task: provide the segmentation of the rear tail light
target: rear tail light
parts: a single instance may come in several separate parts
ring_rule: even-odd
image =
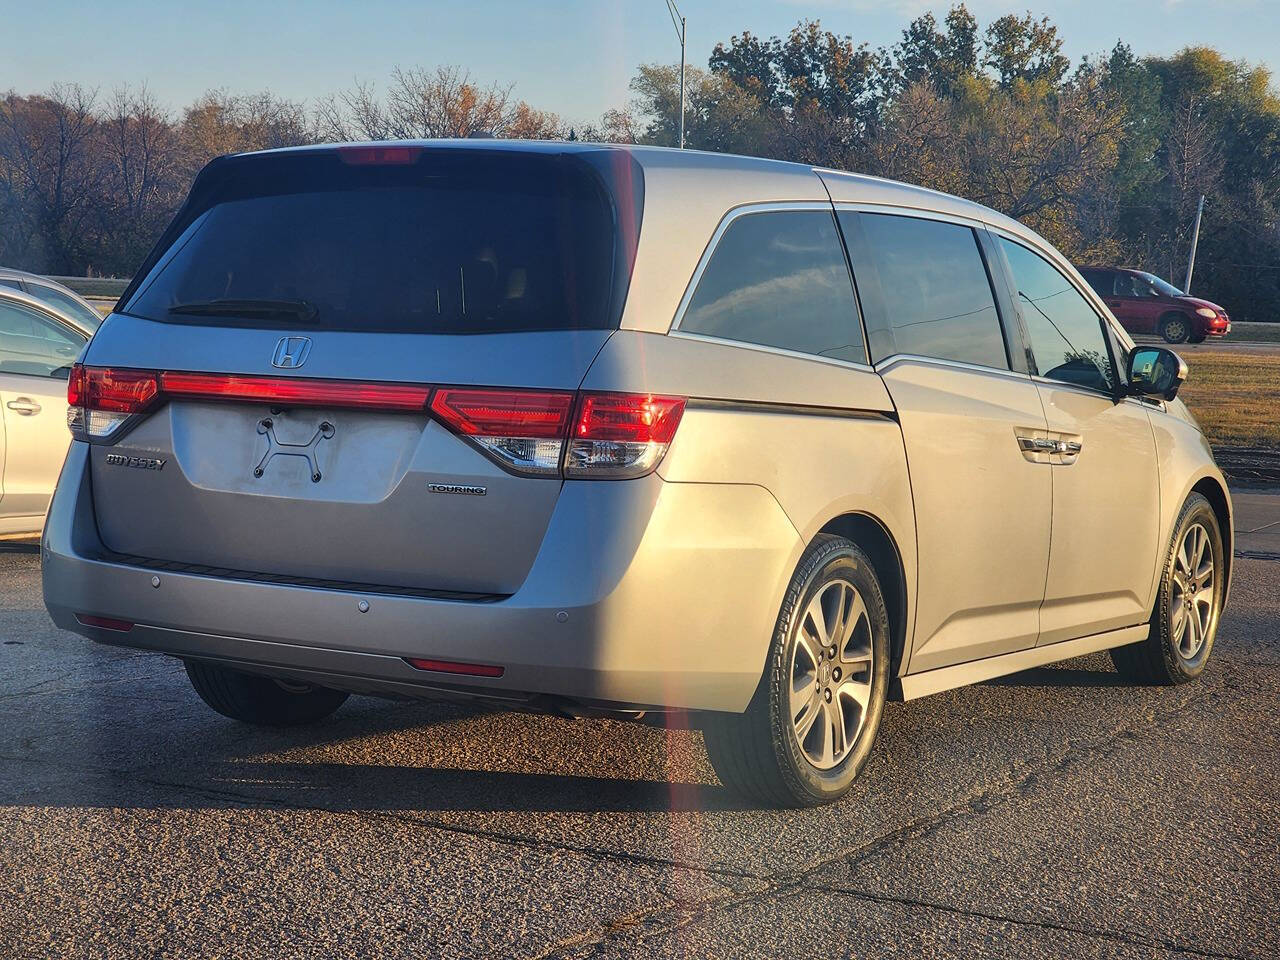
[[[613,393],[583,393],[580,398],[564,467],[565,477],[627,478],[645,475],[655,469],[667,451],[683,414],[685,399],[679,397]]]
[[[77,439],[108,439],[133,418],[146,413],[168,399],[217,400],[413,412],[425,410],[432,388],[423,385],[251,376],[165,371],[161,372],[93,367],[75,364],[68,380],[68,424]]]
[[[107,368],[91,368],[75,363],[68,381],[68,426],[77,438],[104,438],[112,434],[132,417],[142,413],[158,402],[160,394],[159,377],[155,372]]]
[[[645,394],[450,387],[433,388],[427,385],[88,367],[76,363],[67,382],[68,423],[75,438],[110,442],[128,422],[153,410],[169,399],[225,401],[405,412],[428,412],[511,473],[533,476],[612,479],[640,477],[657,468],[673,439],[685,408],[686,398]]]
[[[440,388],[435,392],[430,409],[439,419],[457,433],[466,437],[503,466],[521,474],[554,476],[559,474],[561,456],[574,399],[573,393],[513,390]]]
[[[187,399],[256,401],[293,405],[372,409],[411,412],[425,410],[431,388],[420,385],[370,382],[356,382],[276,377],[243,376],[179,372],[160,373],[160,385],[163,395]]]

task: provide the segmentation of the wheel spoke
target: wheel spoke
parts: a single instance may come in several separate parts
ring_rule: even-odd
[[[826,704],[828,717],[831,727],[831,746],[832,754],[830,760],[835,760],[843,757],[847,750],[847,731],[845,725],[844,713],[838,699],[834,699]]]
[[[1171,630],[1175,644],[1181,650],[1183,636],[1187,628],[1187,621],[1189,617],[1189,606],[1186,600],[1182,599],[1177,602],[1171,617]]]
[[[801,744],[803,745],[816,720],[825,713],[825,704],[823,698],[815,685],[809,697],[801,698],[802,706],[797,710],[793,710],[793,720],[797,736]]]
[[[836,596],[833,614],[829,621],[830,627],[830,632],[824,639],[828,645],[839,640],[844,634],[850,613],[850,597],[856,597],[856,592],[848,585],[844,583],[837,583],[826,592]]]
[[[837,690],[837,697],[846,697],[856,702],[863,711],[867,709],[870,701],[871,689],[871,682],[862,682],[855,680],[846,680]]]
[[[848,617],[838,638],[839,644],[842,650],[849,642],[857,631],[860,624],[868,615],[865,603],[860,593],[856,591],[851,591],[852,595]]]
[[[822,605],[823,594],[819,593],[811,602],[806,612],[805,622],[811,629],[811,637],[819,647],[825,647],[829,635],[825,612]]]
[[[1190,533],[1182,541],[1179,546],[1176,556],[1175,565],[1181,571],[1185,578],[1190,576],[1192,572],[1191,563],[1188,553],[1188,542],[1190,538]]]

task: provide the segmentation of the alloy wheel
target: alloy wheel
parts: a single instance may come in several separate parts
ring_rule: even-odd
[[[854,747],[867,718],[872,690],[874,667],[871,627],[866,605],[859,591],[848,580],[838,579],[824,584],[805,609],[791,650],[789,705],[794,733],[807,760],[817,769],[828,770],[841,763]]]
[[[1202,523],[1194,523],[1188,528],[1179,545],[1175,555],[1170,608],[1170,627],[1174,645],[1183,660],[1193,660],[1207,641],[1213,622],[1216,588],[1213,552],[1208,532]]]

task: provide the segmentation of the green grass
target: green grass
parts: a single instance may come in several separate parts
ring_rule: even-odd
[[[1280,386],[1280,352],[1234,351],[1224,349],[1183,354],[1189,365],[1189,375],[1179,394],[1200,423],[1213,446],[1236,446],[1280,449],[1280,398],[1276,395]]]
[[[1243,323],[1233,324],[1232,332],[1225,338],[1225,343],[1229,344],[1234,341],[1273,342],[1280,342],[1280,322],[1275,323]]]
[[[129,283],[129,279],[105,278],[54,277],[49,277],[83,296],[88,297],[118,297],[125,289]]]

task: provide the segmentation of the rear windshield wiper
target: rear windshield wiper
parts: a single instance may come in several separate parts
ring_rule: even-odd
[[[198,316],[223,316],[256,319],[268,319],[291,318],[301,322],[313,320],[318,312],[315,306],[304,300],[234,299],[213,299],[213,300],[178,303],[168,308],[168,313]]]

